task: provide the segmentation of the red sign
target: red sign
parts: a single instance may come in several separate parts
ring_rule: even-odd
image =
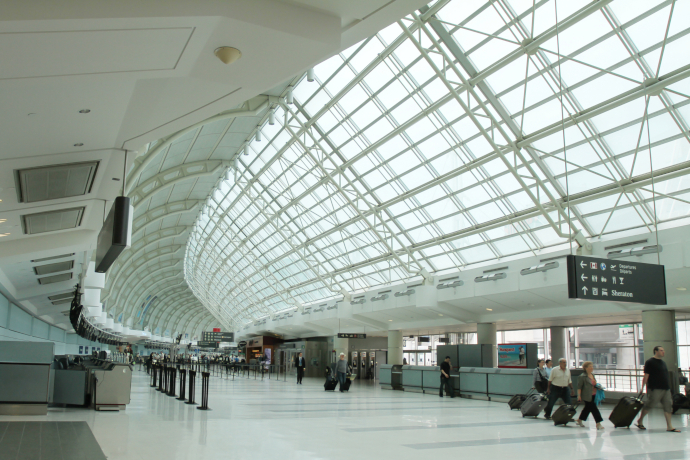
[[[213,328],[213,332],[221,332],[221,328]]]

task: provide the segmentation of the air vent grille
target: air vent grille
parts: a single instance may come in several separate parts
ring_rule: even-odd
[[[54,305],[57,305],[66,304],[71,302],[71,299],[62,299],[64,300],[55,301],[51,302],[53,306]]]
[[[80,206],[79,208],[73,208],[26,215],[22,216],[23,233],[30,235],[74,228],[80,226],[85,208]]]
[[[90,162],[74,163],[16,170],[17,188],[20,202],[29,203],[66,198],[85,195],[91,191],[99,162]]]
[[[74,293],[72,292],[67,292],[69,293],[58,294],[50,296],[48,296],[48,299],[52,301],[60,300],[65,299],[70,299],[70,300],[74,297]]]
[[[32,263],[36,263],[48,261],[52,260],[65,258],[74,256],[76,254],[74,253],[68,253],[70,254],[65,254],[57,256],[50,257],[38,259],[31,260]]]
[[[67,262],[62,262],[50,264],[34,267],[35,275],[46,275],[52,273],[67,271],[72,269],[74,265],[74,261],[65,261]]]
[[[65,281],[72,279],[72,272],[64,274],[50,276],[41,278],[38,279],[39,284],[44,285]]]

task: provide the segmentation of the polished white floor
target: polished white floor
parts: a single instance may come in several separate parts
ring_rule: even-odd
[[[369,382],[355,381],[349,393],[324,392],[322,379],[305,379],[303,386],[291,381],[211,378],[209,404],[212,411],[204,412],[160,393],[149,387],[149,380],[145,373],[136,371],[133,379],[132,402],[124,412],[96,412],[88,409],[52,408],[46,417],[0,417],[0,421],[17,420],[87,421],[108,459],[154,460],[193,459],[317,459],[340,460],[369,459],[422,459],[461,458],[485,460],[496,459],[606,459],[653,460],[690,459],[690,431],[687,412],[674,416],[674,424],[684,431],[680,434],[666,433],[662,413],[653,413],[646,423],[649,429],[644,432],[634,429],[613,429],[607,419],[611,408],[603,408],[606,430],[597,432],[592,419],[586,429],[573,426],[557,427],[543,419],[523,419],[518,411],[509,411],[507,404],[466,399],[441,399],[437,396],[382,390]]]

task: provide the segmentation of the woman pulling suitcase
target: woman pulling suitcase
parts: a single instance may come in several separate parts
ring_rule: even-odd
[[[584,407],[575,423],[582,428],[586,426],[582,423],[586,420],[591,412],[596,422],[596,426],[597,430],[602,430],[605,428],[600,424],[603,420],[597,405],[595,401],[595,397],[597,392],[596,383],[596,379],[593,373],[593,364],[590,360],[583,363],[584,373],[578,379],[578,402],[584,401]]]

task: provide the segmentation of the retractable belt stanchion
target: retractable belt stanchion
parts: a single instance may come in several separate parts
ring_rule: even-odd
[[[156,387],[157,385],[157,381],[156,383],[157,378],[156,367],[157,366],[154,365],[150,366],[151,382],[150,386],[152,387]]]
[[[196,405],[195,400],[194,402],[195,394],[195,383],[196,371],[192,370],[190,370],[189,375],[189,392],[188,401],[184,404]]]
[[[162,393],[167,394],[169,390],[168,388],[169,384],[169,376],[170,368],[168,364],[164,364],[164,371],[163,388]]]
[[[162,391],[163,379],[163,367],[160,363],[158,366],[158,386],[157,391]]]
[[[212,410],[208,406],[208,400],[209,382],[210,372],[202,372],[202,386],[201,405],[196,409],[203,410]]]
[[[181,369],[179,370],[180,378],[180,395],[181,396],[176,399],[183,401],[186,399],[185,395],[186,375],[186,371],[185,369]]]
[[[167,395],[171,397],[175,397],[176,396],[175,392],[176,374],[176,369],[173,367],[171,367],[169,373],[169,390],[167,394]]]

